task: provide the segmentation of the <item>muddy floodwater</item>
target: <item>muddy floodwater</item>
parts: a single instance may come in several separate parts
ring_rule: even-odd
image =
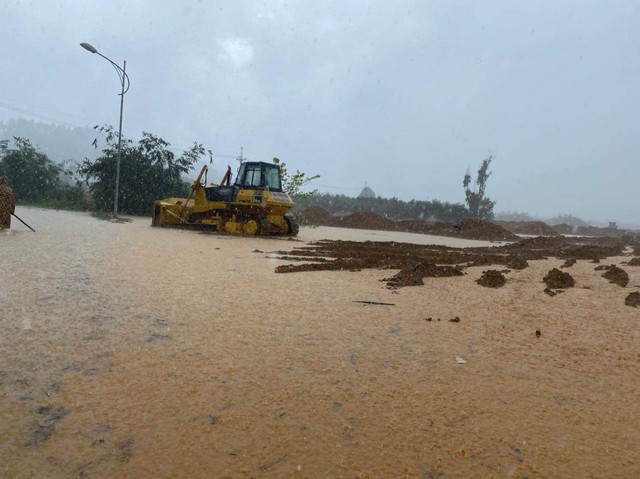
[[[320,271],[277,274],[274,268],[287,263],[269,252],[292,249],[333,229],[301,229],[300,241],[225,236],[150,227],[145,217],[120,225],[77,213],[21,208],[16,212],[38,231],[34,234],[17,224],[15,230],[0,232],[0,478],[32,478],[387,477],[640,478],[640,308],[625,306],[625,297],[640,286],[640,267],[627,267],[628,287],[608,283],[589,261],[578,260],[570,269],[576,285],[554,296],[544,293],[543,276],[565,261],[553,258],[531,261],[528,268],[507,273],[505,286],[488,289],[475,283],[486,267],[469,267],[461,277],[424,278],[424,285],[391,290],[381,280],[398,271]],[[393,233],[357,232],[350,239],[386,241]],[[630,258],[612,257],[602,263],[619,265]],[[395,241],[411,241],[407,233]]]

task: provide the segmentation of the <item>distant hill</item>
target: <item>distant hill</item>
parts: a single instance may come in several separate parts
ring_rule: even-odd
[[[0,139],[12,139],[12,137],[20,137],[27,138],[54,162],[61,162],[70,158],[73,162],[81,162],[85,157],[94,158],[100,153],[92,145],[92,141],[98,136],[97,132],[88,128],[77,128],[45,123],[19,118],[12,118],[4,122],[0,122]]]

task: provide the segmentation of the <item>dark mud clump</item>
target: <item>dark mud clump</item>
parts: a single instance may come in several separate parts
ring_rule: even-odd
[[[622,269],[612,264],[603,275],[602,273],[602,277],[609,280],[610,282],[618,285],[622,287],[626,287],[629,281],[629,277],[627,273]]]
[[[634,258],[627,262],[627,266],[640,266],[640,257],[634,257]]]
[[[387,281],[387,286],[391,288],[396,288],[408,286],[424,285],[423,277],[444,277],[461,276],[465,274],[460,268],[449,266],[439,266],[432,263],[426,264],[419,264],[412,268],[403,269],[391,278],[386,278],[381,281]]]
[[[527,268],[529,265],[526,259],[523,258],[519,256],[510,256],[507,261],[505,265],[508,267],[513,269],[520,270]]]
[[[627,296],[625,300],[625,304],[628,306],[635,307],[640,307],[640,292],[632,292]]]
[[[568,288],[574,286],[575,282],[573,278],[569,273],[563,272],[556,268],[554,268],[548,272],[548,273],[543,279],[543,280],[549,289],[563,289]]]
[[[574,258],[569,258],[560,266],[561,270],[563,268],[567,268],[572,266],[575,265],[576,261],[576,259]]]
[[[485,287],[496,288],[503,287],[506,283],[506,279],[504,275],[500,271],[494,270],[488,270],[483,272],[480,278],[476,282],[480,285]]]

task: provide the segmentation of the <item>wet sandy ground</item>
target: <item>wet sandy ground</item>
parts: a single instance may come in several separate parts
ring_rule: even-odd
[[[496,290],[480,287],[474,282],[485,268],[469,268],[467,277],[425,278],[425,285],[391,292],[380,281],[390,271],[273,273],[280,261],[269,258],[269,252],[300,244],[284,240],[244,238],[150,228],[146,218],[116,225],[81,214],[21,208],[17,213],[39,230],[35,235],[20,229],[0,234],[0,477],[20,477],[640,477],[640,432],[640,310],[623,305],[625,296],[640,285],[640,267],[625,267],[632,277],[627,289],[608,283],[584,260],[569,269],[578,286],[553,298],[543,294],[542,276],[561,260],[533,261],[528,269],[510,272],[506,286]],[[387,302],[395,306],[371,306],[353,302],[360,300]],[[302,230],[301,239],[312,237],[318,230]]]

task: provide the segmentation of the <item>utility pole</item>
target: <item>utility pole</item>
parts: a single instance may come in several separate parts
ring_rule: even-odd
[[[241,145],[240,151],[240,155],[236,158],[239,163],[241,164],[247,159],[243,157],[243,148]]]

